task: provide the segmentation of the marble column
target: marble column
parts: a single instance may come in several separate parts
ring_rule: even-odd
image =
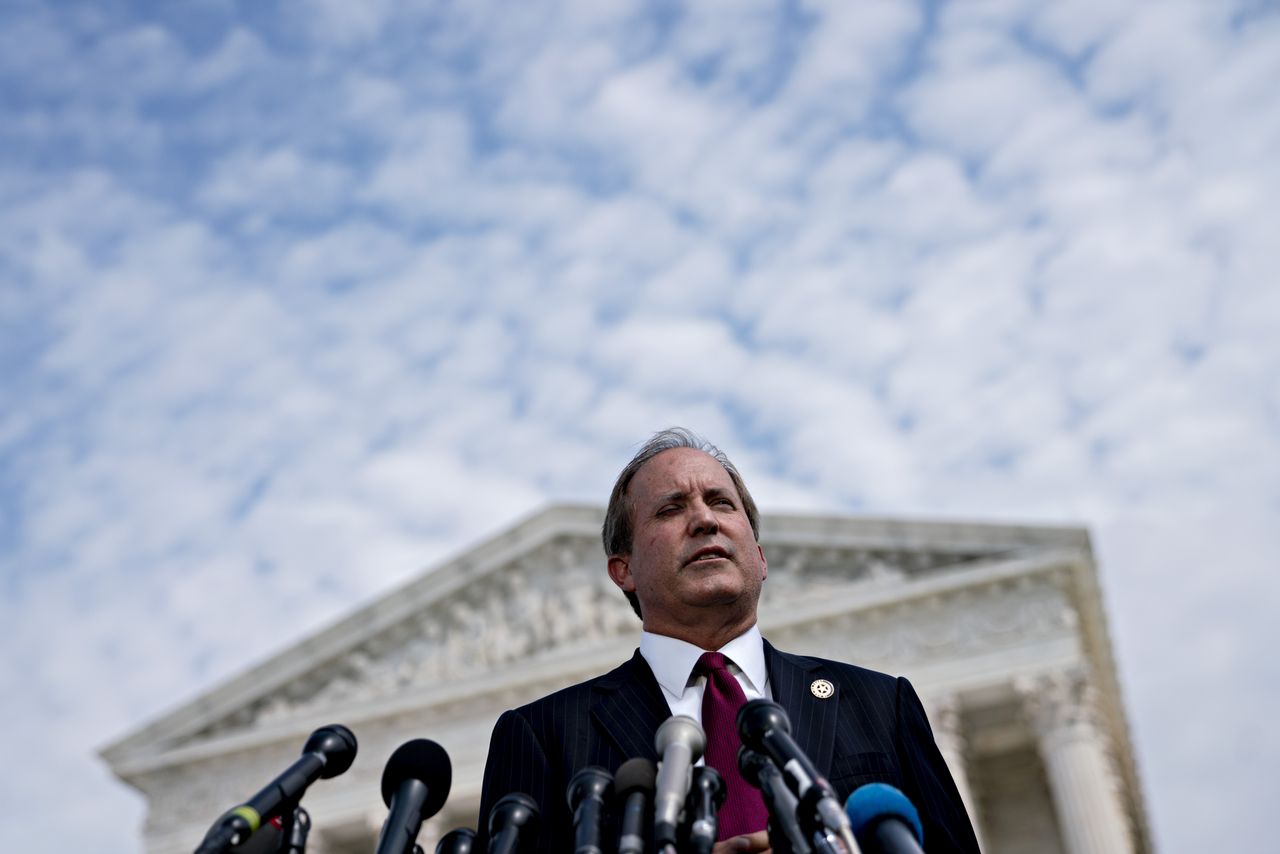
[[[1020,682],[1017,687],[1036,732],[1067,854],[1131,854],[1133,847],[1105,735],[1097,721],[1096,693],[1083,673],[1071,670]]]
[[[980,846],[985,848],[980,816],[970,782],[966,757],[967,745],[962,726],[960,702],[953,694],[931,699],[929,703],[929,716],[936,743],[949,769],[971,821]]]

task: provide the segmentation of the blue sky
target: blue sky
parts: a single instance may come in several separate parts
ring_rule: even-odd
[[[1269,810],[1280,737],[1271,720],[1280,689],[1276,662],[1280,488],[1280,101],[1280,18],[1273,3],[965,2],[441,3],[195,3],[7,3],[0,22],[0,620],[5,627],[4,849],[137,851],[142,804],[95,759],[96,748],[553,499],[600,500],[631,449],[653,430],[678,422],[704,432],[739,461],[764,509],[1084,523],[1092,529],[1157,843],[1163,851],[1198,851]]]

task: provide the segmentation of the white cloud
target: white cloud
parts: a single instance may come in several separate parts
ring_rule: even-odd
[[[241,151],[224,158],[215,168],[207,183],[199,190],[199,197],[204,203],[218,210],[249,214],[285,213],[314,219],[330,217],[350,193],[351,179],[348,169],[339,164],[308,156],[292,148],[278,148],[264,153]]]
[[[628,387],[634,387],[661,398],[688,398],[691,394],[700,396],[709,388],[731,389],[738,384],[748,367],[747,355],[724,324],[711,319],[703,320],[652,316],[630,320],[616,328],[602,329],[607,346],[601,348],[600,363]]]
[[[591,108],[591,133],[597,134],[608,144],[621,147],[630,155],[632,168],[642,176],[656,168],[662,173],[683,171],[713,140],[724,122],[723,107],[688,83],[680,69],[669,60],[657,60],[629,68],[615,75],[598,90]],[[650,155],[659,149],[663,151],[663,158],[654,158]]]
[[[922,8],[885,0],[851,5],[834,0],[814,0],[803,4],[803,12],[813,15],[814,25],[798,45],[798,61],[784,93],[792,115],[814,121],[821,129],[825,121],[815,113],[827,113],[843,120],[859,118],[875,93],[875,86],[894,73],[905,59],[907,44],[923,24]]]
[[[935,58],[907,98],[914,126],[933,144],[957,150],[969,157],[980,157],[998,146],[1001,141],[1018,133],[1025,122],[1036,116],[1044,107],[1071,103],[1080,96],[1069,80],[1043,60],[1013,46],[1003,30],[985,28],[974,30],[962,29],[951,38],[937,42],[943,55]]]
[[[343,3],[338,0],[309,0],[300,18],[310,26],[313,35],[323,43],[345,46],[371,40],[384,32],[388,26],[393,15],[394,4],[385,0],[356,4]]]
[[[215,49],[190,66],[190,79],[192,87],[197,90],[211,89],[231,83],[244,83],[253,73],[269,73],[270,52],[259,36],[245,27],[237,26],[228,32]]]

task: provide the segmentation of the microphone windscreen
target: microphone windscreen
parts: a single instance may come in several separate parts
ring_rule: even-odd
[[[588,799],[604,800],[611,792],[614,780],[612,775],[606,770],[598,766],[588,766],[579,770],[570,781],[566,793],[566,799],[570,810],[576,812],[581,804]]]
[[[709,765],[693,768],[691,790],[704,790],[710,793],[712,800],[717,811],[723,806],[727,796],[727,790],[723,778],[715,768]]]
[[[520,832],[535,833],[540,821],[540,811],[535,801],[527,794],[520,792],[511,792],[499,799],[492,807],[488,819],[488,827],[492,843],[492,837],[497,836],[499,831],[508,827],[516,827]]]
[[[389,808],[396,792],[406,780],[417,779],[427,786],[427,799],[422,809],[423,818],[432,816],[442,808],[448,796],[451,785],[452,769],[448,754],[439,744],[427,739],[415,739],[402,744],[390,757],[385,767],[381,783],[381,789],[384,802]]]
[[[750,785],[758,789],[763,788],[761,781],[761,774],[764,769],[764,764],[770,761],[760,754],[750,749],[745,744],[739,748],[738,757],[739,771],[744,780]]]
[[[861,837],[865,831],[878,822],[887,818],[897,819],[910,826],[916,838],[917,843],[923,846],[923,828],[917,809],[901,791],[890,785],[882,783],[868,783],[855,790],[846,801],[845,809],[855,835]]]
[[[331,724],[316,730],[309,738],[304,747],[303,753],[319,753],[325,756],[325,764],[319,776],[323,779],[330,779],[343,773],[351,767],[357,751],[357,741],[351,729],[339,724]]]
[[[790,723],[785,711],[779,704],[760,698],[747,701],[739,710],[736,719],[737,728],[742,743],[757,752],[763,752],[762,743],[766,733],[773,732],[790,733]]]
[[[672,715],[661,724],[655,734],[655,748],[660,756],[665,756],[668,748],[675,744],[682,744],[688,748],[691,754],[690,762],[695,762],[702,757],[706,742],[705,732],[697,721],[686,715]]]
[[[657,769],[654,762],[644,758],[638,757],[627,760],[619,767],[614,779],[614,785],[615,791],[619,797],[625,797],[635,792],[640,791],[651,793],[655,790]]]
[[[435,850],[435,854],[471,854],[475,843],[476,832],[468,828],[458,828],[447,833],[438,843]]]

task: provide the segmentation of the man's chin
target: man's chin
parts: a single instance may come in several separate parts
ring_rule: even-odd
[[[691,605],[702,608],[726,608],[743,606],[745,598],[749,596],[749,591],[744,588],[739,579],[730,580],[726,578],[721,584],[708,584],[692,591],[686,601]]]

